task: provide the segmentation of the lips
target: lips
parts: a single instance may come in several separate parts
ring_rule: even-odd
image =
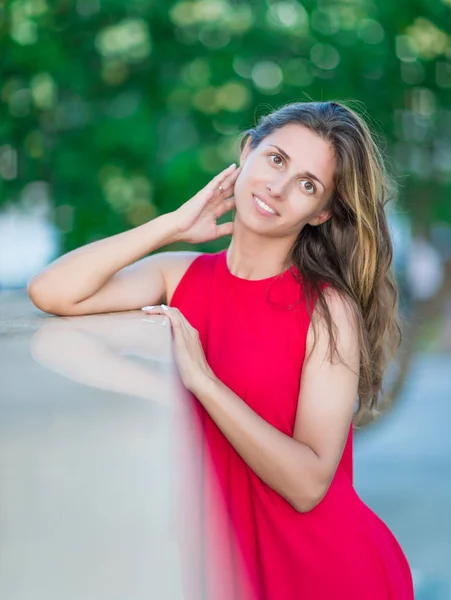
[[[267,200],[263,195],[257,194],[253,194],[253,197],[256,198],[260,199],[263,202],[270,208],[274,211],[275,215],[279,215],[279,214],[275,207],[269,202]]]

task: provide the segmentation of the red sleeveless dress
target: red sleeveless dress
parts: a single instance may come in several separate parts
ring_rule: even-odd
[[[197,399],[188,392],[186,397],[192,406],[192,421],[182,437],[194,450],[196,464],[183,467],[181,477],[185,525],[189,524],[189,546],[184,556],[189,558],[185,581],[185,599],[196,600],[413,600],[413,585],[409,565],[398,543],[389,529],[358,497],[352,484],[352,426],[341,460],[327,494],[313,510],[300,514],[287,501],[255,475],[224,436]],[[198,331],[208,363],[217,377],[269,423],[287,435],[293,434],[309,320],[306,303],[301,293],[301,287],[289,269],[277,276],[261,280],[245,280],[231,274],[227,265],[226,250],[215,254],[202,254],[193,261],[175,291],[171,305],[178,308]]]

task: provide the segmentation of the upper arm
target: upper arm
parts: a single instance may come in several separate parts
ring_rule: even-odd
[[[60,315],[68,316],[136,310],[146,305],[153,305],[166,302],[168,291],[178,284],[189,265],[199,253],[195,252],[161,252],[146,257],[120,270],[114,275],[93,295],[75,304],[68,306],[40,306],[39,301],[34,302],[38,307],[47,312]]]
[[[328,329],[323,319],[318,322],[316,344],[303,365],[297,411],[293,437],[311,448],[318,458],[317,465],[314,497],[319,502],[326,492],[330,484],[340,460],[345,446],[353,416],[358,390],[360,363],[360,352],[358,338],[357,318],[349,304],[340,297],[335,290],[328,288],[324,293],[331,315],[332,321],[336,326],[337,350],[344,362],[338,360],[336,354],[330,362]],[[313,326],[311,323],[307,340],[308,350],[313,344]]]

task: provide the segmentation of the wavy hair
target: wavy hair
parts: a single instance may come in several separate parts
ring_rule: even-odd
[[[273,112],[260,118],[256,126],[244,132],[241,142],[241,150],[250,136],[250,149],[255,149],[266,136],[288,124],[294,123],[306,127],[330,143],[335,152],[336,166],[334,177],[334,190],[328,205],[332,212],[331,217],[321,225],[313,226],[306,224],[299,234],[292,248],[288,259],[298,270],[309,313],[312,318],[311,306],[316,298],[319,309],[316,314],[325,319],[330,337],[330,361],[337,351],[335,330],[324,294],[324,284],[330,285],[351,305],[357,317],[360,352],[360,367],[358,393],[358,408],[354,416],[354,424],[372,419],[378,414],[379,394],[384,395],[382,376],[401,343],[402,333],[398,310],[398,289],[393,270],[393,247],[384,207],[395,196],[395,185],[387,172],[382,154],[368,126],[361,116],[340,102],[297,102],[288,104]],[[315,342],[316,331],[313,322]]]

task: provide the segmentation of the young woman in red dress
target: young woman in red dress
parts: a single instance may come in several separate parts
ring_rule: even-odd
[[[400,342],[397,289],[392,270],[392,244],[384,210],[391,189],[382,158],[365,122],[354,111],[337,102],[291,103],[262,118],[242,139],[240,165],[227,168],[180,208],[132,230],[82,247],[62,257],[29,282],[29,295],[38,307],[54,314],[69,315],[137,309],[146,304],[146,313],[167,315],[173,331],[175,355],[180,377],[192,400],[203,475],[197,511],[191,518],[201,537],[195,551],[203,552],[187,591],[189,600],[413,600],[413,586],[408,562],[389,528],[357,497],[352,478],[352,438],[355,421],[376,409],[384,372]],[[214,254],[191,252],[161,252],[142,259],[146,254],[176,240],[199,243],[232,233],[229,248]],[[235,208],[234,222],[217,225],[217,218]]]

